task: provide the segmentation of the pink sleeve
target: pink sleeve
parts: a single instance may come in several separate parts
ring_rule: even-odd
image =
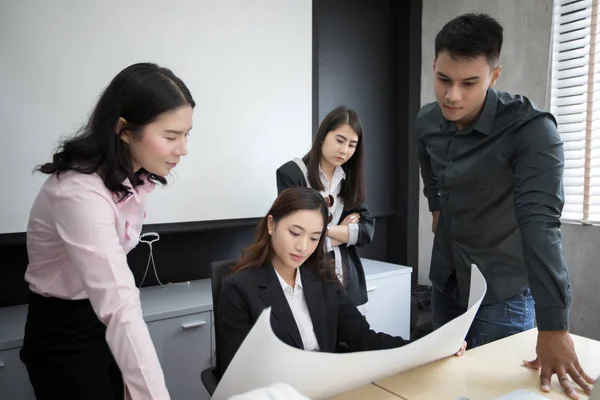
[[[126,255],[119,241],[116,225],[114,207],[106,197],[106,194],[89,187],[75,189],[57,197],[54,209],[58,234],[63,239],[69,254],[83,284],[92,306],[98,317],[107,327],[106,340],[121,371],[131,399],[170,399],[165,383],[162,370],[146,324],[143,318],[139,295],[133,276],[128,266]]]

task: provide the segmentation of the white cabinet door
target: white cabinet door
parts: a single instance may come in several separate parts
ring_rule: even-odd
[[[211,364],[211,311],[195,314],[149,322],[148,327],[164,373],[166,384],[172,400],[206,400],[211,399],[201,382],[201,372]]]
[[[31,386],[26,368],[19,358],[19,354],[20,348],[13,348],[6,350],[0,351],[0,399],[31,400],[35,400],[33,389]]]
[[[383,332],[395,336],[400,336],[407,340],[410,339],[410,293],[411,289],[410,274],[403,274],[377,279],[367,279],[367,287],[368,301],[365,306],[366,309],[365,316],[372,329],[378,332]]]

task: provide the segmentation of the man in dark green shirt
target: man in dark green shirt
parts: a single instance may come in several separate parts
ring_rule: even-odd
[[[471,327],[467,340],[471,348],[532,328],[534,324],[534,308],[538,326],[537,359],[525,365],[541,370],[541,390],[549,391],[551,376],[556,373],[565,391],[573,398],[577,396],[568,379],[568,375],[589,394],[592,381],[580,367],[568,329],[569,308],[571,299],[569,278],[561,247],[560,218],[564,202],[562,180],[564,164],[563,148],[554,115],[540,110],[526,97],[493,90],[502,70],[498,63],[503,37],[503,28],[492,18],[484,14],[465,14],[446,24],[435,38],[434,87],[437,101],[424,106],[419,112],[416,127],[419,138],[419,158],[424,189],[433,217],[434,242],[430,272],[434,329],[448,322],[467,310],[471,265],[476,265],[485,276],[488,291]]]

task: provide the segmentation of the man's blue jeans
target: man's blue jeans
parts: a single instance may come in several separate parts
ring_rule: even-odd
[[[533,328],[535,319],[534,302],[529,287],[522,292],[502,302],[498,303],[480,306],[466,338],[468,349],[483,345]],[[431,298],[432,306],[433,326],[434,330],[452,320],[465,312],[468,307],[460,304],[457,284],[450,279],[445,289],[441,290],[433,284]]]

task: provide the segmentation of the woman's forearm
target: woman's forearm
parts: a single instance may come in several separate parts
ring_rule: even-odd
[[[327,234],[329,238],[339,242],[342,243],[347,243],[349,239],[349,229],[347,225],[335,225],[337,226],[332,226],[327,230]]]
[[[332,247],[335,246],[339,246],[343,244],[345,244],[337,240],[333,239],[330,238],[330,243]]]

